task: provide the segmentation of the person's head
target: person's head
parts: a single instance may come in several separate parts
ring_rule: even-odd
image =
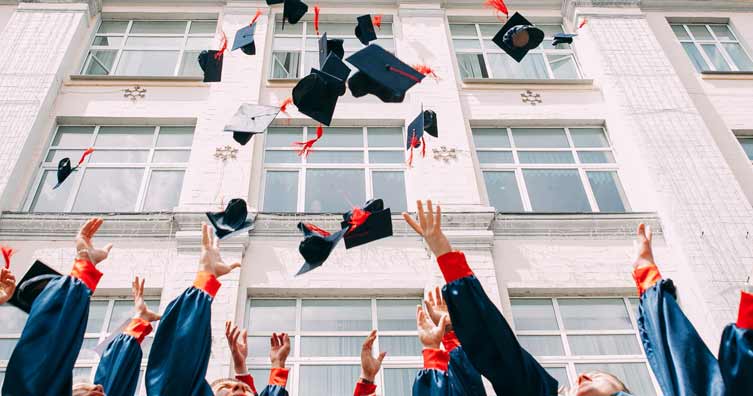
[[[74,384],[72,390],[72,396],[106,396],[102,385],[96,385],[84,383]]]
[[[529,33],[527,29],[521,29],[512,35],[512,41],[514,48],[521,48],[525,47],[528,43],[530,38]]]
[[[591,372],[582,373],[578,376],[577,383],[575,387],[564,393],[569,396],[611,396],[619,392],[631,393],[621,380],[612,374],[601,371],[589,371]]]
[[[251,388],[246,384],[240,381],[230,378],[225,378],[214,381],[211,386],[215,396],[255,396]]]

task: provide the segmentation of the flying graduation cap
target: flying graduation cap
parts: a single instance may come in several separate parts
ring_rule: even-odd
[[[438,137],[437,116],[433,110],[423,110],[423,104],[422,109],[418,116],[408,125],[407,135],[406,150],[410,150],[410,154],[408,162],[409,166],[412,165],[413,157],[413,149],[421,147],[422,149],[422,157],[425,157],[425,152],[426,148],[424,136],[424,132],[436,138]]]
[[[203,82],[217,82],[221,81],[223,62],[224,57],[221,51],[215,50],[203,50],[198,56],[198,62],[204,74]]]
[[[303,257],[305,262],[296,275],[301,275],[321,266],[326,260],[348,230],[344,228],[333,234],[318,227],[312,224],[300,222],[297,226],[299,230],[303,232],[304,238],[299,245],[299,252]]]
[[[231,51],[234,51],[240,48],[242,52],[248,55],[255,55],[256,51],[254,33],[255,35],[256,23],[256,18],[261,14],[257,14],[251,24],[245,26],[236,32],[236,33]]]
[[[310,74],[299,81],[293,89],[293,101],[300,112],[325,125],[330,126],[338,98],[345,93],[345,82],[351,70],[334,54],[330,54],[322,70],[312,69]]]
[[[355,29],[355,35],[363,45],[368,45],[372,41],[377,40],[374,23],[372,18],[370,14],[366,14],[358,17],[357,20],[357,25]]]
[[[343,215],[342,227],[347,230],[344,236],[346,250],[355,247],[384,238],[394,235],[393,234],[391,212],[389,208],[385,209],[384,204],[382,199],[368,200],[362,208],[355,208]]]
[[[290,24],[294,24],[298,23],[303,16],[308,12],[308,6],[303,1],[299,0],[284,0],[283,12],[282,25],[283,31],[286,19]]]
[[[554,36],[552,43],[552,46],[556,47],[557,45],[562,44],[572,44],[573,40],[573,38],[577,36],[577,34],[561,33],[556,33]]]
[[[511,16],[492,40],[497,45],[519,63],[524,58],[529,51],[539,46],[544,38],[544,32],[540,29],[536,27],[520,14],[517,12]]]
[[[247,104],[242,104],[237,111],[228,124],[224,127],[224,131],[233,133],[233,139],[241,145],[247,144],[255,134],[263,133],[280,112],[280,107],[274,106]]]
[[[329,54],[334,54],[341,59],[344,58],[344,39],[328,39],[326,31],[318,41],[319,53],[319,62],[320,68],[323,68],[326,60]]]
[[[376,44],[372,44],[355,53],[346,59],[351,64],[360,70],[348,80],[348,85],[354,97],[360,97],[368,94],[372,94],[380,98],[383,102],[394,103],[401,103],[407,90],[424,79],[425,75],[419,72]]]
[[[62,275],[39,260],[36,260],[31,267],[17,284],[16,290],[8,303],[20,309],[28,314],[30,311],[33,303],[46,287],[49,282],[62,276]]]
[[[72,174],[72,172],[76,171],[85,160],[87,156],[94,152],[94,148],[90,148],[85,150],[80,159],[75,167],[71,167],[71,163],[70,158],[67,157],[60,160],[58,164],[57,175],[57,183],[52,189],[56,189],[61,186],[64,181]]]
[[[246,201],[242,199],[236,198],[229,201],[225,210],[221,212],[206,212],[207,217],[212,224],[215,230],[215,234],[219,239],[223,239],[229,236],[246,231],[253,227],[253,220],[248,219],[248,213]]]

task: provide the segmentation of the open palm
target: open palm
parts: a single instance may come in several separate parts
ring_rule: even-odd
[[[105,221],[101,218],[91,218],[81,228],[76,238],[75,243],[77,254],[77,258],[89,261],[95,265],[104,260],[108,257],[109,253],[113,246],[111,243],[106,245],[104,248],[95,248],[92,242],[93,237],[103,223]]]
[[[202,223],[202,245],[200,261],[201,270],[213,274],[218,278],[230,272],[236,268],[240,268],[241,264],[237,262],[230,265],[225,264],[220,254],[219,239],[212,233],[210,228],[206,223]]]
[[[650,226],[646,226],[645,224],[640,224],[637,229],[637,241],[635,242],[636,250],[636,258],[633,264],[633,268],[643,267],[643,266],[655,264],[652,248],[652,232]]]
[[[0,305],[1,305],[8,301],[12,296],[15,290],[16,286],[16,281],[15,277],[9,269],[4,268],[0,268]]]
[[[448,325],[451,329],[451,321],[449,315],[448,306],[444,300],[439,287],[435,287],[434,291],[429,291],[428,298],[424,300],[427,312],[434,324],[438,324],[443,316],[447,316]]]
[[[151,322],[157,321],[161,319],[161,315],[154,312],[149,309],[145,302],[144,295],[145,278],[140,280],[137,276],[132,284],[132,291],[134,299],[134,306],[136,313],[136,317]]]
[[[449,317],[446,315],[441,317],[438,324],[436,325],[432,323],[425,311],[419,304],[417,307],[417,326],[420,341],[424,347],[429,348],[438,349],[442,339],[445,334],[445,329],[448,323]]]

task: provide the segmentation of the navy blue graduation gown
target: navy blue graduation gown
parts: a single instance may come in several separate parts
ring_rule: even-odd
[[[107,396],[133,396],[137,388],[141,362],[143,355],[140,344],[152,329],[151,324],[141,319],[134,319],[125,330],[110,343],[102,355],[95,375],[94,384],[102,385]]]
[[[33,303],[24,329],[5,370],[5,379],[2,390],[2,396],[59,396],[72,394],[72,371],[82,345],[88,318],[90,297],[102,275],[90,262],[76,260],[71,276],[63,276],[50,281]]]
[[[447,373],[449,361],[449,352],[437,349],[423,349],[424,364],[424,368],[418,371],[412,390],[412,396],[451,396],[449,378]]]
[[[289,372],[289,369],[281,368],[273,368],[270,372],[268,384],[261,392],[260,396],[288,396],[288,393],[285,387],[286,385]]]
[[[456,396],[485,396],[486,392],[480,374],[475,368],[468,358],[454,331],[451,331],[444,336],[443,343],[445,350],[449,351],[449,363],[447,373],[450,390],[450,394]]]

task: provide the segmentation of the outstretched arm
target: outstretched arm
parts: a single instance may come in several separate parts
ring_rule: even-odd
[[[437,258],[441,270],[447,283],[442,290],[444,298],[447,303],[454,330],[465,352],[475,368],[484,376],[491,381],[497,394],[514,396],[521,395],[548,395],[557,393],[557,382],[543,368],[518,342],[512,330],[500,312],[489,299],[467,263],[462,252],[452,252],[451,244],[441,230],[441,208],[438,206],[435,214],[431,201],[427,201],[427,214],[423,209],[423,205],[419,200],[418,204],[418,223],[405,212],[403,215],[408,224],[421,236]]]
[[[269,341],[271,345],[270,352],[270,360],[272,364],[272,368],[267,386],[262,391],[261,396],[287,396],[288,394],[286,387],[289,371],[285,366],[287,358],[291,350],[291,346],[289,336],[285,333],[278,334],[274,333]]]
[[[247,330],[245,329],[242,331],[230,321],[226,321],[225,329],[226,329],[225,333],[228,344],[233,360],[234,370],[236,379],[246,384],[250,388],[254,395],[258,394],[255,386],[253,376],[247,371],[246,362],[248,354],[247,335]]]
[[[737,320],[735,324],[731,324],[726,327],[723,333],[718,356],[720,368],[728,395],[753,395],[753,286],[747,285],[741,292],[741,296]]]
[[[377,373],[380,371],[383,359],[386,355],[386,352],[382,352],[376,357],[373,356],[373,345],[377,337],[377,330],[373,330],[368,337],[367,337],[362,346],[361,357],[361,373],[360,378],[356,385],[354,392],[354,396],[367,396],[375,393],[377,386],[374,384]]]
[[[445,334],[449,321],[449,316],[445,315],[441,317],[437,326],[432,322],[424,309],[419,305],[417,308],[417,324],[419,339],[423,347],[424,368],[418,372],[413,387],[413,396],[423,396],[427,395],[436,396],[443,396],[451,394],[448,384],[448,376],[449,352],[440,349],[441,342]]]

